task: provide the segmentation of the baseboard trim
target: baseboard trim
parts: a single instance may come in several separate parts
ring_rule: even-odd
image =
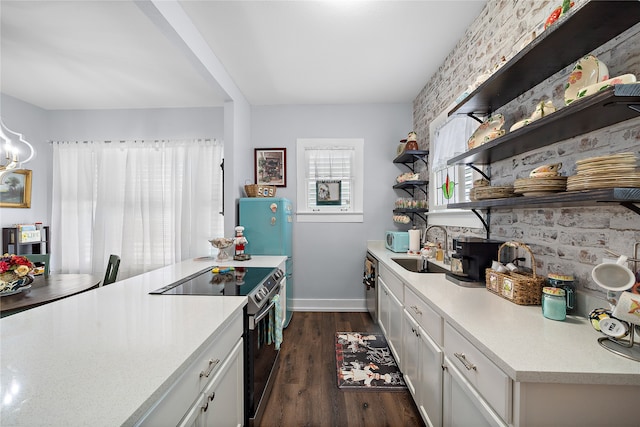
[[[365,299],[293,299],[291,306],[292,311],[309,311],[332,312],[363,312],[367,311]]]

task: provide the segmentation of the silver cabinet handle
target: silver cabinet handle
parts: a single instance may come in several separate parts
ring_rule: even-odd
[[[414,305],[410,307],[415,311],[413,312],[417,313],[415,314],[422,315],[421,309],[420,311],[416,305]]]
[[[467,360],[465,354],[463,353],[454,353],[455,357],[459,359],[463,364],[467,370],[473,370],[477,371],[477,366]]]
[[[209,359],[209,364],[206,370],[200,372],[199,376],[200,378],[204,377],[208,378],[211,373],[215,367],[221,361],[218,359]]]
[[[208,409],[209,402],[213,401],[213,400],[215,397],[215,391],[211,393],[207,398],[204,405],[201,406],[201,410],[202,412],[206,412]]]

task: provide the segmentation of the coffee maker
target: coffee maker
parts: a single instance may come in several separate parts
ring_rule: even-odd
[[[451,254],[451,275],[460,281],[467,282],[485,283],[485,269],[490,267],[493,260],[498,260],[498,252],[499,248],[503,242],[500,241],[475,237],[462,237],[453,240],[455,252]]]

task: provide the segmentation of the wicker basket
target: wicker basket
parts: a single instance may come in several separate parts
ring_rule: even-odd
[[[545,277],[536,275],[536,264],[534,256],[531,250],[527,245],[517,242],[506,242],[499,247],[498,254],[498,260],[500,263],[500,253],[505,246],[519,247],[528,251],[531,258],[532,270],[532,274],[521,272],[509,272],[505,273],[499,272],[490,268],[486,268],[486,286],[487,290],[500,296],[518,305],[541,305],[542,289],[545,282]]]
[[[244,186],[245,191],[248,197],[275,197],[277,187],[275,186],[255,184],[249,184]]]

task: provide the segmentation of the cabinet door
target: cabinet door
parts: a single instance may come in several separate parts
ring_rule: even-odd
[[[206,402],[202,410],[202,426],[211,427],[218,426],[222,427],[235,426],[241,427],[244,422],[243,353],[242,339],[240,340],[234,348],[220,371],[212,380],[204,390]]]
[[[243,342],[241,338],[235,346],[216,374],[207,384],[197,400],[177,426],[182,427],[210,427],[217,426],[221,427],[242,426],[244,421],[243,374]]]
[[[403,368],[402,366],[403,377],[417,405],[419,405],[420,396],[416,393],[419,388],[419,381],[418,366],[420,359],[420,345],[418,337],[418,333],[419,327],[415,321],[405,308],[404,312],[403,345]]]
[[[378,285],[379,315],[379,323],[383,333],[388,338],[390,331],[389,324],[390,296],[390,292],[381,277],[378,280],[379,287]]]
[[[442,407],[443,385],[443,352],[431,337],[420,327],[418,327],[418,337],[419,357],[417,390],[416,391],[418,398],[416,402],[419,410],[427,425],[431,427],[438,427],[442,426]],[[405,358],[408,357],[405,351]]]
[[[399,367],[403,370],[402,336],[403,316],[403,305],[400,299],[399,299],[391,292],[389,292],[389,335],[386,337],[390,348],[395,357]]]
[[[482,397],[459,372],[445,355],[443,366],[444,370],[443,385],[443,426],[448,427],[466,427],[471,426],[475,427],[488,426],[507,426],[485,401]]]

